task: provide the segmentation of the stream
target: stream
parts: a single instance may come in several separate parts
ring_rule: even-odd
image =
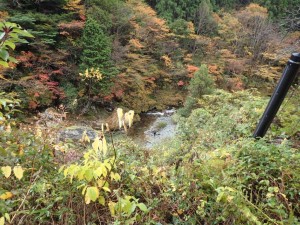
[[[176,125],[172,119],[172,115],[176,112],[174,108],[169,110],[166,110],[161,112],[153,111],[145,113],[140,115],[141,119],[139,122],[135,123],[133,127],[129,129],[128,136],[130,137],[139,145],[149,149],[150,148],[163,143],[166,140],[174,137],[176,133]]]

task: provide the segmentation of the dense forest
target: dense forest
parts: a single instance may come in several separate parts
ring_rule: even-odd
[[[238,225],[248,224],[295,225],[300,223],[300,98],[299,73],[265,137],[258,139],[251,137],[292,52],[300,52],[300,0],[74,0],[0,0],[0,225],[35,224],[142,224],[165,225],[169,224]]]

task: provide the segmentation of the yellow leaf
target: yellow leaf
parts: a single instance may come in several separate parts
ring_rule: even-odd
[[[16,178],[20,180],[23,176],[24,171],[21,166],[15,166],[13,170],[14,174],[16,177]]]
[[[85,142],[89,143],[90,141],[90,140],[87,134],[87,131],[85,130],[82,135],[81,142]]]
[[[101,188],[107,192],[111,192],[111,190],[107,187],[104,186]]]
[[[119,174],[117,173],[115,173],[115,178],[114,176],[115,181],[119,181],[121,178]]]
[[[99,138],[98,140],[97,136],[92,144],[92,146],[95,152],[97,153],[99,148]]]
[[[6,178],[10,177],[11,173],[11,171],[12,171],[10,166],[4,166],[6,167],[1,167],[1,169],[3,173]]]
[[[105,200],[104,196],[99,196],[99,203],[104,206],[105,204]]]
[[[1,217],[0,220],[0,225],[4,225],[5,221],[4,217]]]
[[[106,136],[103,136],[102,143],[102,147],[103,155],[105,156],[107,152],[107,143],[105,137]]]
[[[115,214],[115,206],[117,204],[111,201],[108,203],[108,204],[111,215],[114,216]]]
[[[118,120],[119,124],[119,128],[121,129],[122,125],[123,113],[123,109],[122,108],[118,108],[117,111]]]
[[[134,113],[134,112],[135,111],[131,110],[127,112],[127,114],[126,112],[124,117],[125,119],[125,123],[128,124],[129,127],[131,127],[133,123]]]
[[[123,115],[123,109],[121,108],[117,108],[117,112],[119,123],[119,127],[121,130],[122,125]]]
[[[85,195],[85,203],[88,204],[89,204],[91,200],[89,196],[87,195]]]
[[[94,172],[94,177],[100,177],[102,174],[102,167],[98,167]]]
[[[104,183],[104,180],[99,179],[98,181],[97,179],[97,183],[98,187],[102,187]]]
[[[86,191],[85,197],[86,203],[87,204],[89,204],[92,199],[92,201],[96,201],[96,200],[99,196],[99,191],[97,187],[88,187]]]
[[[3,193],[1,196],[0,194],[0,199],[4,200],[9,199],[13,197],[13,194],[10,192],[7,192]]]
[[[106,123],[106,131],[109,132],[110,130],[108,123]],[[119,123],[119,125],[120,125],[120,124]]]

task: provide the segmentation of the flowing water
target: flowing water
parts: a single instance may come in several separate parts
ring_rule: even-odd
[[[133,138],[134,141],[141,146],[148,148],[158,145],[162,144],[166,140],[174,137],[176,133],[176,124],[172,121],[172,116],[176,110],[172,109],[170,110],[166,110],[162,112],[152,112],[144,113],[140,115],[141,119],[139,122],[135,123],[134,127],[131,128],[128,135]]]

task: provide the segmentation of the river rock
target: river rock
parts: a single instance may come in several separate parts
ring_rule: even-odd
[[[79,140],[81,139],[84,132],[86,131],[87,136],[91,139],[89,140],[93,140],[95,139],[97,135],[97,131],[90,127],[82,126],[72,126],[63,129],[59,131],[58,135],[58,139],[59,141],[63,141],[67,139],[75,140]]]
[[[117,110],[114,110],[110,116],[106,119],[106,123],[108,124],[110,130],[112,131],[117,130],[119,129],[119,125],[117,113]]]

